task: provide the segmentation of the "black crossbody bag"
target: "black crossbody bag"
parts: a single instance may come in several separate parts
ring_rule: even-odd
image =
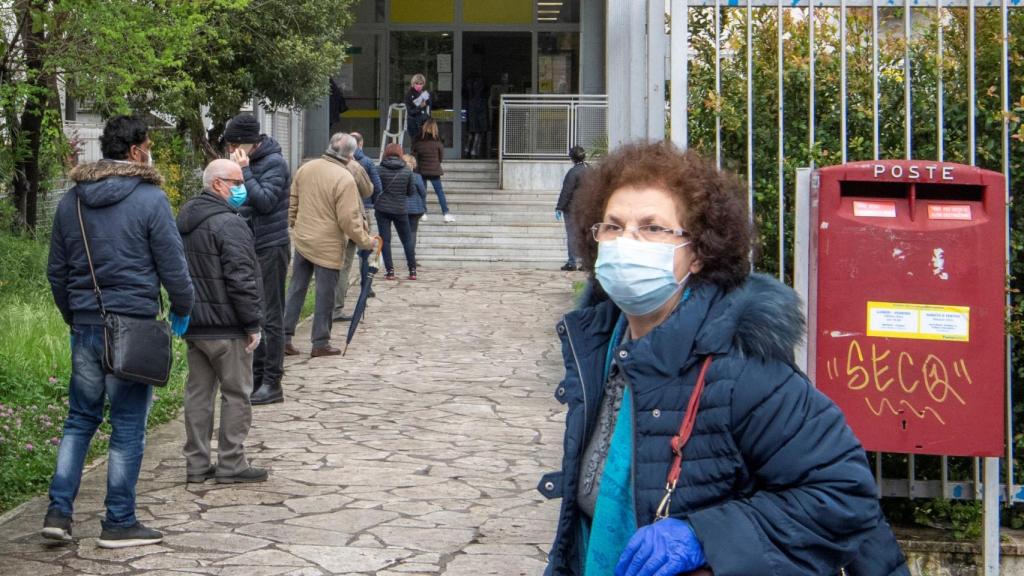
[[[104,344],[103,367],[109,373],[119,378],[159,387],[165,386],[169,379],[173,358],[170,327],[166,320],[141,318],[107,312],[104,307],[91,256],[91,252],[82,214],[81,199],[77,198],[78,216],[90,271],[94,286],[94,292],[104,324]],[[161,314],[163,310],[162,297],[158,296]]]

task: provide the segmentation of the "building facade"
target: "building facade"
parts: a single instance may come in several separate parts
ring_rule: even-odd
[[[502,94],[603,94],[605,90],[605,0],[360,0],[354,5],[355,22],[347,34],[348,56],[331,79],[332,93],[307,111],[304,124],[305,156],[318,155],[333,131],[360,131],[371,154],[379,149],[391,104],[402,102],[413,74],[424,73],[432,99],[432,117],[438,121],[448,158],[469,157],[494,158],[498,149],[498,106]],[[483,114],[488,115],[477,151],[468,149],[471,109],[476,116],[479,131]]]

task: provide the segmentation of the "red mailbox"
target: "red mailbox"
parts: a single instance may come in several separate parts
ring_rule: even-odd
[[[838,404],[867,450],[910,453],[973,456],[999,456],[1004,449],[1005,401],[1005,214],[1004,181],[1002,174],[958,164],[922,161],[869,161],[822,168],[812,176],[812,222],[809,358],[817,386]]]

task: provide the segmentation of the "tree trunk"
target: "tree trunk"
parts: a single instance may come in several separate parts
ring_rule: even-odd
[[[211,141],[205,129],[200,110],[197,107],[194,113],[181,121],[184,129],[183,131],[188,134],[192,141],[193,145],[202,151],[205,157],[208,162],[221,157],[221,155]]]
[[[23,152],[16,155],[13,182],[13,195],[20,226],[27,231],[34,232],[38,219],[38,197],[40,185],[40,160],[41,134],[45,112],[50,95],[48,88],[50,84],[44,70],[44,52],[45,31],[31,26],[26,26],[23,32],[23,48],[25,57],[27,84],[32,89],[27,99],[18,124],[14,131],[14,148]],[[48,3],[37,0],[22,3],[24,10],[33,11],[45,11]]]

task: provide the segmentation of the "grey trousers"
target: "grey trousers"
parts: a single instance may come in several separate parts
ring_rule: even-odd
[[[330,341],[335,293],[339,271],[313,264],[296,249],[293,256],[292,277],[289,286],[284,318],[286,342],[291,342],[295,332],[311,279],[315,276],[315,305],[311,338],[314,348],[328,346]]]
[[[349,239],[346,243],[343,254],[344,263],[339,273],[339,277],[335,292],[334,303],[334,315],[342,314],[350,281],[349,280],[350,272],[353,267],[353,262],[358,259],[356,257],[357,245]]]
[[[204,473],[211,465],[210,447],[214,422],[214,405],[219,384],[221,395],[221,413],[218,437],[218,459],[216,470],[218,476],[235,475],[249,468],[244,452],[244,442],[251,426],[252,412],[249,399],[252,392],[252,354],[245,351],[246,342],[244,338],[210,340],[188,340],[188,359],[189,370],[184,402],[186,441],[183,451],[188,475]]]

